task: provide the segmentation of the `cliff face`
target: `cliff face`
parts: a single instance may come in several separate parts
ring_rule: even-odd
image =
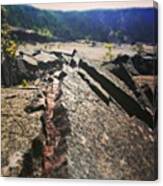
[[[23,118],[31,118],[31,122],[25,121],[19,125],[26,131],[29,126],[33,132],[32,126],[38,127],[32,138],[26,138],[31,145],[25,148],[13,143],[13,147],[22,153],[17,154],[13,156],[9,149],[4,149],[10,142],[2,139],[3,148],[2,159],[2,174],[7,176],[44,177],[78,178],[101,179],[120,179],[153,180],[157,177],[155,173],[156,155],[154,149],[158,150],[156,144],[157,140],[156,127],[153,123],[154,116],[157,111],[154,104],[155,86],[153,89],[147,84],[140,85],[134,77],[146,74],[151,77],[151,72],[147,72],[147,68],[144,64],[144,57],[140,56],[138,57],[122,56],[111,62],[99,65],[94,65],[89,60],[79,57],[80,53],[73,52],[69,53],[62,51],[50,51],[42,49],[28,53],[21,51],[16,63],[17,73],[24,74],[23,79],[32,80],[27,87],[17,87],[13,94],[6,96],[5,88],[2,97],[2,118],[3,120],[2,129],[4,129],[7,120],[8,125],[7,134],[10,134],[10,129],[14,127],[10,125],[12,116],[6,114],[5,108],[16,100],[22,99],[25,104],[21,105],[21,109],[16,111],[11,107],[14,117],[16,112],[19,116],[15,118],[16,127]],[[139,62],[144,68],[143,74],[139,69]],[[12,166],[10,161],[14,158],[17,163]],[[145,63],[152,65],[149,58]],[[26,96],[21,97],[22,90]],[[23,135],[19,139],[23,143]],[[27,169],[30,161],[31,168]],[[17,137],[18,133],[13,136]]]

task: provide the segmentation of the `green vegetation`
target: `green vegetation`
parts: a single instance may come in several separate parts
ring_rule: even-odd
[[[154,36],[155,30],[154,24],[150,24],[156,22],[155,17],[157,13],[152,9],[148,8],[140,9],[111,10],[100,10],[80,11],[82,12],[74,11],[69,12],[57,11],[50,11],[37,9],[31,6],[23,5],[7,5],[5,6],[1,6],[6,8],[7,14],[7,22],[11,25],[15,27],[20,27],[26,29],[31,29],[39,32],[39,34],[52,37],[54,34],[56,38],[63,40],[76,40],[81,39],[88,38],[92,40],[98,41],[118,43],[128,42],[132,43],[135,42],[144,42],[153,43],[154,41],[153,34]]]
[[[21,84],[23,88],[27,88],[29,85],[28,81],[24,79],[23,79]]]
[[[107,48],[107,52],[105,56],[105,59],[110,59],[108,60],[112,61],[114,57],[113,52],[113,44],[112,43],[109,43],[105,44],[105,46],[106,50]]]
[[[43,29],[39,28],[34,28],[34,29],[39,35],[44,36],[50,38],[54,37],[53,36],[52,32],[46,28],[41,28]]]
[[[4,57],[8,59],[8,60],[11,59],[15,58],[17,48],[17,44],[15,40],[14,41],[12,37],[11,39],[11,32],[10,27],[6,22],[6,17],[7,13],[5,7],[2,7],[1,9],[2,17],[2,21],[1,36],[1,44],[2,50],[1,50]]]

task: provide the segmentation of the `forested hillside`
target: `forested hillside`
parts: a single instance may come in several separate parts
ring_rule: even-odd
[[[6,6],[7,12],[7,22],[11,25],[25,28],[32,29],[39,32],[48,33],[49,35],[53,35],[61,39],[65,40],[88,39],[99,41],[124,42],[130,42],[128,43],[136,42],[155,43],[154,38],[155,31],[153,22],[157,23],[156,19],[157,15],[157,10],[152,8],[143,8],[108,10],[75,11],[67,12],[58,11],[54,11],[40,10],[35,8],[31,6],[23,5],[19,5],[15,6],[9,5],[11,6]]]

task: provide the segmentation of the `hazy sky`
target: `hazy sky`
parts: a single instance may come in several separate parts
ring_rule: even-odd
[[[111,9],[122,8],[139,7],[152,7],[153,5],[153,1],[149,0],[137,0],[135,1],[123,1],[104,2],[100,2],[92,3],[94,2],[82,3],[78,2],[74,3],[50,3],[34,4],[30,4],[33,6],[40,9],[57,10],[69,11],[74,10],[80,10],[78,11],[93,9]]]

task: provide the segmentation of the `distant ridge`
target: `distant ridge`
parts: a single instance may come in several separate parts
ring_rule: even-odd
[[[70,11],[66,12],[62,11],[42,10],[33,7],[28,5],[9,5],[5,6],[7,10],[7,21],[10,25],[20,27],[31,29],[41,29],[45,28],[49,30],[52,34],[58,37],[66,40],[87,39],[109,42],[124,42],[128,43],[139,42],[154,44],[157,42],[157,37],[155,36],[157,32],[157,8],[134,8],[118,9],[114,9],[104,10],[104,9],[84,11]]]

